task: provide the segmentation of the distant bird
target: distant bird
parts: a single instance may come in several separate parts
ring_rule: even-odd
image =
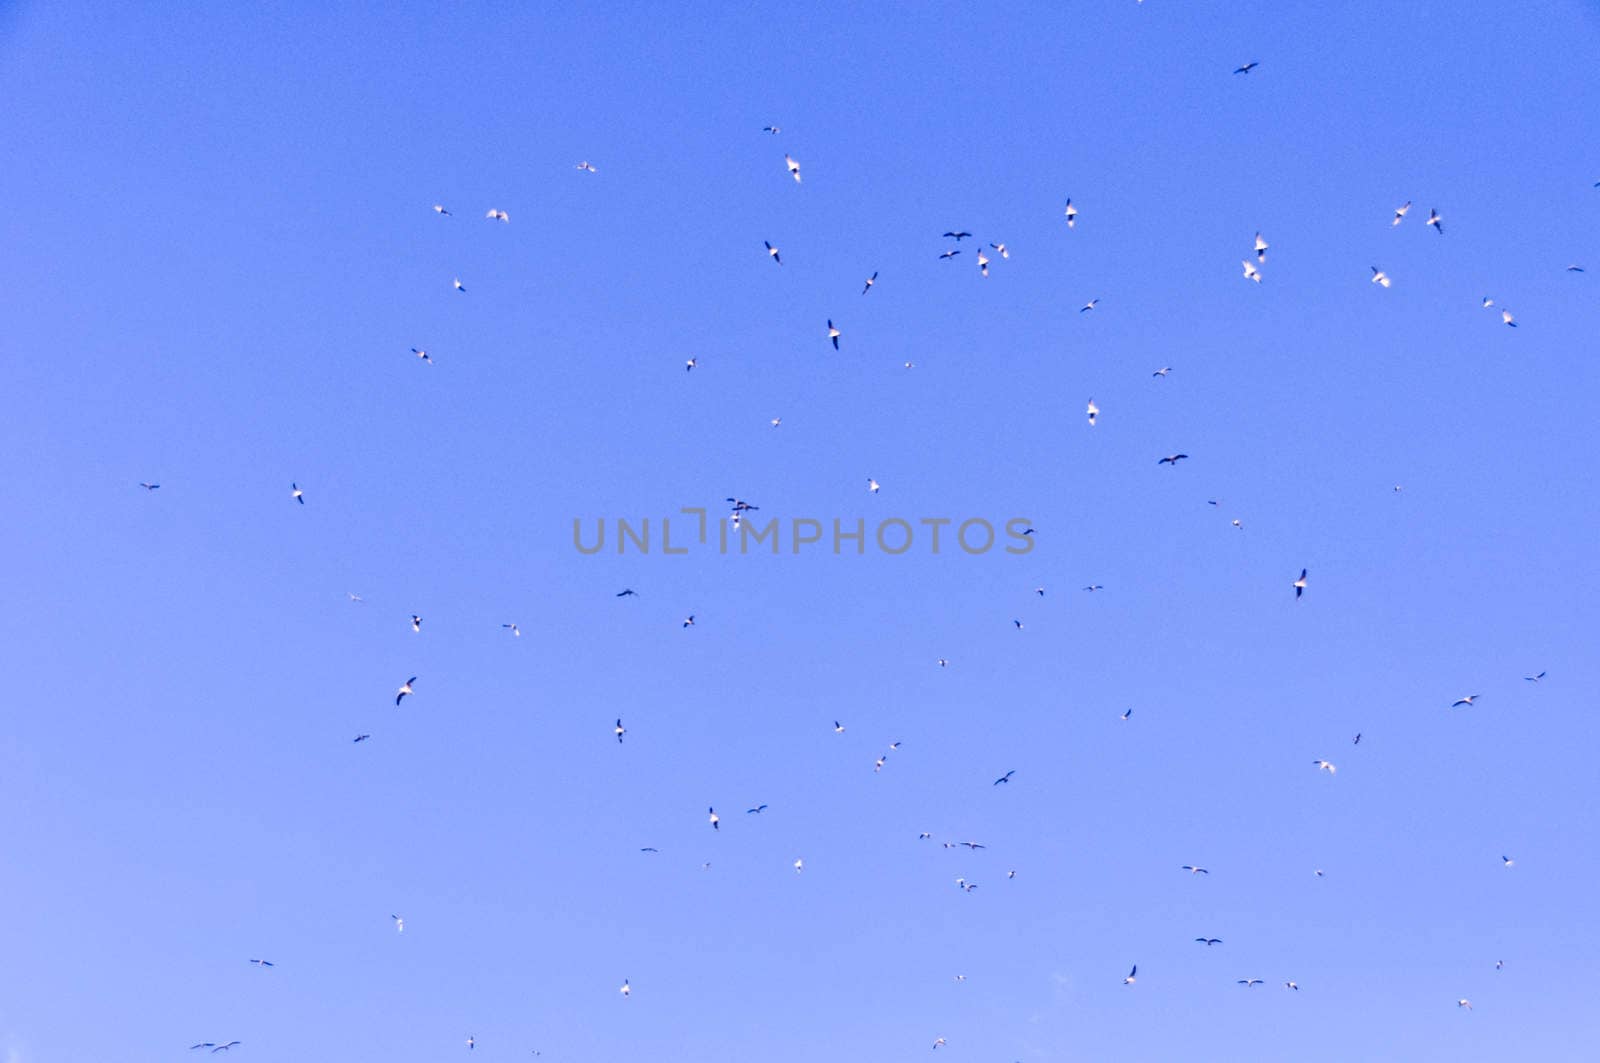
[[[1298,992],[1299,989],[1297,983],[1291,980],[1284,983],[1284,987]]]
[[[695,625],[695,614],[691,614],[686,617],[682,623],[682,627],[685,628],[691,627]]]
[[[959,241],[972,235],[970,232],[962,231],[954,232],[948,231],[942,234],[944,238],[952,238],[959,242]]]
[[[1242,260],[1243,273],[1243,277],[1259,284],[1262,278],[1260,272],[1255,265],[1248,260]]]
[[[396,927],[397,933],[403,933],[404,927],[404,921],[402,917],[392,914],[391,918],[394,922]]]
[[[1434,228],[1436,232],[1442,235],[1442,216],[1435,210],[1430,207],[1430,215],[1425,224]]]
[[[958,974],[954,976],[954,980],[959,983],[964,983],[966,980],[966,976],[963,974]]]
[[[938,666],[942,668],[947,667],[949,662],[946,658],[941,657],[936,660]]]
[[[983,277],[987,278],[989,274],[988,269],[989,259],[981,249],[977,253],[977,264]]]
[[[870,277],[866,279],[862,294],[865,295],[871,288],[875,282],[878,276],[878,272],[875,271]]]
[[[835,733],[840,734],[845,733],[845,728],[840,721],[836,720],[833,723],[833,729]]]
[[[626,730],[622,722],[621,718],[617,718],[614,727],[614,733],[619,744],[623,743],[624,737]]]
[[[1242,522],[1236,518],[1231,520],[1231,526],[1237,529],[1242,530]]]
[[[775,417],[769,422],[771,427],[778,428],[781,424],[781,417]]]
[[[1377,284],[1387,289],[1391,286],[1391,281],[1387,274],[1375,266],[1371,267],[1373,275],[1371,278],[1371,283]]]
[[[1089,311],[1095,308],[1100,300],[1099,296],[1088,301],[1079,311],[1081,313]]]
[[[300,504],[304,505],[303,490],[299,489],[296,483],[291,483],[292,494],[292,498]]]
[[[625,998],[631,995],[631,987],[629,982],[626,978],[619,991]]]
[[[1412,203],[1408,200],[1405,204],[1395,209],[1392,223],[1392,227],[1400,224],[1404,217],[1411,207]]]
[[[411,348],[412,353],[419,357],[419,359],[428,364],[432,364],[432,358],[426,350],[415,348]]]
[[[708,821],[714,830],[720,830],[720,820],[713,807],[708,807]]]
[[[934,1050],[943,1045],[947,1044],[945,1037],[938,1037],[934,1042],[932,1046]]]
[[[871,493],[878,493],[882,486],[874,479],[869,477],[867,480],[868,488]]]
[[[442,205],[435,204],[432,208],[434,212],[442,216],[451,216],[451,212]]]
[[[276,965],[272,962],[261,959],[250,959],[250,963],[264,968],[273,967]]]
[[[778,249],[768,242],[764,241],[767,252],[774,262],[781,266],[781,258]]]
[[[697,358],[691,357],[686,362],[686,372],[691,372],[697,365]]]
[[[1457,1004],[1458,1008],[1464,1008],[1468,1010],[1472,1010],[1472,1003],[1467,999],[1464,998],[1458,999]]]
[[[592,173],[598,173],[597,169],[586,160],[576,164],[575,169]]]
[[[1045,588],[1041,587],[1035,587],[1035,593],[1042,598],[1045,594]]]
[[[519,626],[515,623],[502,623],[502,628],[510,631],[514,636],[519,637],[521,633]]]
[[[1010,880],[1015,878],[1017,873],[1016,870],[1012,869],[1007,871],[1007,879]]]
[[[842,334],[840,330],[835,327],[830,318],[827,322],[828,336],[835,350],[839,350],[839,340]]]
[[[1494,301],[1492,297],[1484,296],[1481,304],[1483,308],[1489,308],[1494,305]]]
[[[803,858],[796,858],[793,864],[794,869],[797,874],[801,873],[803,870]]]
[[[1264,263],[1269,244],[1265,241],[1260,232],[1256,232],[1254,240],[1254,251],[1259,263]]]
[[[1185,453],[1178,453],[1158,459],[1158,464],[1170,464],[1175,467],[1177,462],[1188,458],[1190,456]]]
[[[637,592],[630,588],[626,588],[615,595],[615,596],[620,598],[634,596],[638,596]]]
[[[753,808],[747,809],[747,814],[759,814],[765,811],[769,806],[766,804],[762,804]]]
[[[1359,745],[1362,735],[1359,731],[1353,738],[1353,745]]]
[[[1502,855],[1503,866],[1507,868],[1514,866],[1515,861],[1510,857]]]
[[[1337,769],[1335,765],[1323,759],[1319,759],[1313,762],[1319,769],[1325,771],[1331,775],[1336,774]]]
[[[644,847],[640,849],[640,852],[647,853],[659,853],[658,849],[654,847]]]
[[[874,773],[880,773],[882,768],[886,762],[886,756],[880,756],[875,760]]]
[[[1464,705],[1471,706],[1475,704],[1475,700],[1482,695],[1469,695],[1458,699],[1451,704],[1452,708]]]
[[[1093,585],[1087,585],[1081,589],[1087,592],[1093,592],[1104,589],[1103,585],[1095,584]]]
[[[1192,875],[1197,874],[1209,874],[1208,869],[1199,866],[1189,865],[1182,865],[1180,869],[1190,872]]]
[[[465,1045],[471,1050],[475,1048],[475,1039],[473,1036],[469,1035],[466,1040]]]
[[[1221,939],[1201,937],[1196,937],[1195,941],[1203,944],[1209,947],[1222,943]]]
[[[366,733],[357,735],[353,740],[353,743],[359,743],[370,739],[371,735]]]
[[[1019,619],[1014,619],[1013,622],[1016,628],[1020,630],[1024,627],[1023,622]]]
[[[413,614],[411,617],[411,625],[414,632],[420,633],[420,625],[422,621],[421,617]]]
[[[958,248],[945,251],[939,256],[941,260],[950,259],[962,253]]]
[[[1154,377],[1164,378],[1172,371],[1172,367],[1167,366],[1159,368],[1151,374]]]
[[[1319,868],[1314,870],[1314,875],[1319,878],[1324,877],[1324,871]]]
[[[140,482],[139,486],[140,486],[148,491],[152,491],[160,488],[161,484],[157,483]]]
[[[1301,573],[1298,579],[1294,581],[1292,585],[1295,591],[1296,600],[1299,600],[1307,586],[1307,569],[1303,568]]]
[[[1502,320],[1507,326],[1514,327],[1518,327],[1510,310],[1502,309],[1501,316]]]
[[[1137,965],[1135,963],[1130,970],[1129,974],[1122,980],[1122,984],[1127,985],[1131,985],[1136,982]]]
[[[1071,228],[1075,227],[1076,219],[1078,212],[1070,198],[1066,201],[1065,210],[1065,215],[1068,227]]]
[[[1503,960],[1497,960],[1495,964],[1495,969],[1499,970],[1503,969]]]
[[[1542,671],[1536,675],[1523,677],[1525,681],[1536,683],[1541,682],[1547,673]]]
[[[458,277],[453,280],[453,286],[455,290],[465,293],[466,289]]]
[[[1248,988],[1258,984],[1263,984],[1263,980],[1259,979],[1243,979],[1237,980],[1237,984],[1245,985]]]
[[[190,1046],[191,1050],[198,1048],[210,1048],[213,1054],[217,1052],[228,1051],[233,1047],[240,1045],[243,1042],[236,1040],[225,1043],[219,1044],[207,1042]]]
[[[997,251],[1002,259],[1009,259],[1009,254],[1006,243],[992,243],[988,246]]]
[[[1087,415],[1088,421],[1091,427],[1095,426],[1097,417],[1100,410],[1091,398],[1087,405]]]
[[[1121,714],[1120,719],[1125,721],[1131,717],[1133,710],[1132,708],[1128,708]]]
[[[1566,267],[1566,271],[1571,272],[1583,273],[1586,270],[1580,265],[1573,264]]]
[[[1252,61],[1237,68],[1232,72],[1235,74],[1247,74],[1260,64],[1258,61]]]
[[[502,210],[491,208],[485,215],[486,219],[491,220],[499,220],[503,222],[509,222],[509,217],[508,213]]]
[[[797,184],[801,183],[801,175],[800,164],[790,156],[785,154],[785,163],[789,173]]]
[[[992,785],[997,786],[1009,782],[1015,773],[1015,769],[1007,771],[1003,776],[996,779]]]
[[[764,126],[762,131],[769,134],[775,135],[781,132],[780,127],[770,125],[768,126]]]

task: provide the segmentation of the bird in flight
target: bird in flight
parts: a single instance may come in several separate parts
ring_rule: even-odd
[[[713,807],[708,807],[708,819],[710,824],[714,830],[720,830],[720,820]]]
[[[992,785],[996,786],[1009,782],[1015,773],[1015,769],[1007,771],[1003,776],[996,779]]]
[[[964,231],[948,231],[941,235],[946,238],[952,238],[959,242],[961,240],[965,238],[971,237],[972,233]]]
[[[1133,711],[1133,708],[1128,708],[1121,714],[1120,719],[1125,721],[1129,719]]]
[[[1430,208],[1430,215],[1425,224],[1434,228],[1436,232],[1442,235],[1442,218],[1435,209]]]
[[[589,173],[597,173],[597,169],[586,160],[576,164],[575,169],[581,171],[585,171]]]
[[[411,625],[414,632],[420,633],[420,625],[422,621],[421,617],[413,614],[411,617]]]
[[[1502,855],[1503,866],[1507,868],[1514,866],[1515,861],[1508,856]]]
[[[866,279],[862,294],[865,295],[872,287],[878,276],[878,272],[875,271],[870,277]]]
[[[1006,243],[992,243],[988,246],[997,251],[1002,259],[1009,259],[1009,254]]]
[[[209,1048],[213,1054],[222,1051],[227,1051],[236,1046],[242,1044],[242,1041],[236,1040],[221,1044],[208,1042],[191,1045],[190,1050],[201,1048]]]
[[[1292,990],[1297,991],[1299,990],[1297,983],[1291,980],[1284,983],[1285,987]]]
[[[1495,969],[1499,970],[1503,969],[1503,960],[1497,960],[1495,965]]]
[[[1231,526],[1237,529],[1242,530],[1242,521],[1236,518],[1231,520]]]
[[[1502,320],[1507,326],[1514,327],[1518,327],[1510,310],[1502,309],[1501,314]]]
[[[782,421],[781,417],[775,417],[769,422],[772,428],[777,428],[781,425]]]
[[[803,858],[796,858],[792,865],[797,875],[803,871]]]
[[[1525,681],[1536,683],[1541,682],[1547,673],[1542,671],[1536,675],[1528,676],[1523,677]]]
[[[989,274],[988,269],[989,259],[981,249],[977,253],[977,262],[980,272],[983,277],[987,278]]]
[[[1178,461],[1186,459],[1190,456],[1185,453],[1178,453],[1158,459],[1158,464],[1170,464],[1175,467]]]
[[[411,348],[412,353],[419,357],[420,360],[428,364],[433,364],[431,357],[426,350],[415,348]]]
[[[762,804],[747,810],[747,814],[759,814],[765,811],[769,806],[766,804]]]
[[[682,628],[688,628],[695,625],[695,614],[689,614],[682,623]]]
[[[510,631],[514,636],[519,637],[521,633],[519,626],[515,623],[502,623],[502,628]]]
[[[1269,247],[1268,243],[1265,241],[1260,232],[1256,232],[1254,242],[1254,249],[1258,262],[1264,264],[1266,253]]]
[[[631,987],[629,981],[625,978],[623,985],[619,989],[619,991],[625,998],[631,995]]]
[[[399,706],[404,697],[415,693],[411,685],[416,681],[417,677],[413,676],[404,683],[399,689],[397,693],[395,704]]]
[[[1095,308],[1100,300],[1099,296],[1088,301],[1079,311],[1081,313],[1089,311]]]
[[[1201,937],[1196,937],[1195,941],[1203,944],[1209,947],[1222,943],[1221,939]]]
[[[1295,590],[1296,601],[1300,599],[1307,585],[1307,570],[1303,568],[1299,577],[1292,585]]]
[[[774,262],[781,265],[781,258],[778,249],[768,242],[764,241],[767,252]]]
[[[1173,369],[1169,366],[1159,368],[1151,374],[1154,377],[1165,378]]]
[[[1313,762],[1320,770],[1324,770],[1328,772],[1330,776],[1336,774],[1337,769],[1335,765],[1323,759],[1319,759]]]
[[[499,220],[503,222],[509,222],[509,217],[508,213],[502,210],[491,208],[486,214],[486,219],[491,220]]]
[[[886,762],[886,757],[881,755],[875,760],[874,773],[880,773],[882,768]]]
[[[1087,405],[1087,415],[1090,426],[1093,427],[1096,423],[1096,419],[1100,411],[1091,397]]]
[[[1481,695],[1469,695],[1458,699],[1452,703],[1451,708],[1465,705],[1470,706],[1474,705],[1476,699]]]
[[[1129,974],[1122,980],[1122,984],[1127,985],[1131,985],[1135,983],[1136,979],[1137,966],[1135,963],[1130,970]]]
[[[1469,999],[1462,998],[1457,1001],[1458,1008],[1464,1008],[1471,1011],[1473,1007]]]
[[[790,156],[785,154],[785,163],[788,171],[797,184],[801,183],[801,177],[800,164]]]
[[[647,853],[659,853],[658,849],[654,847],[644,847],[640,849],[640,852]]]
[[[1235,74],[1247,74],[1260,64],[1258,61],[1252,61],[1237,68],[1232,72]]]
[[[357,735],[353,740],[353,743],[359,743],[370,739],[371,735],[366,733]]]
[[[1247,260],[1242,260],[1243,273],[1243,277],[1259,284],[1262,278],[1261,274],[1256,265]]]
[[[161,485],[157,483],[140,482],[139,486],[140,486],[148,491],[158,490]]]
[[[948,659],[941,657],[936,660],[936,663],[939,667],[943,668],[948,666]]]
[[[1023,622],[1019,619],[1014,619],[1013,622],[1016,628],[1020,630],[1024,627]]]
[[[272,962],[261,959],[250,959],[249,963],[265,968],[273,967],[276,965]]]
[[[434,212],[442,216],[451,216],[451,212],[442,205],[435,204],[432,208]]]
[[[1571,272],[1581,273],[1585,272],[1584,267],[1576,264],[1572,264],[1566,267],[1566,271]]]
[[[1411,207],[1412,203],[1408,200],[1405,204],[1395,209],[1392,223],[1392,227],[1399,225]]]
[[[459,278],[454,278],[453,283],[454,289],[464,293],[466,290]]]
[[[944,1037],[937,1037],[932,1046],[935,1051],[939,1047],[948,1043]]]
[[[1071,228],[1075,227],[1076,219],[1079,212],[1074,206],[1070,198],[1066,201],[1065,210],[1065,215],[1068,227]]]
[[[404,927],[404,921],[401,916],[392,914],[390,918],[394,921],[397,933],[403,933]]]
[[[691,372],[697,365],[697,358],[691,357],[686,362],[686,372]]]
[[[296,483],[291,483],[291,497],[300,504],[304,505],[303,493],[302,489],[299,489]]]
[[[878,493],[882,486],[874,479],[869,477],[867,480],[868,488],[871,493]]]
[[[636,591],[630,588],[626,588],[622,591],[617,593],[615,596],[620,598],[634,596],[638,596]]]
[[[1245,985],[1248,988],[1258,984],[1263,984],[1263,980],[1259,979],[1243,979],[1237,980],[1237,984]]]
[[[939,256],[941,260],[950,259],[962,253],[958,248],[945,251]]]
[[[1182,865],[1180,869],[1190,872],[1192,875],[1197,874],[1209,874],[1208,869],[1199,866],[1189,865]]]
[[[836,720],[833,723],[833,729],[836,734],[841,734],[845,732],[845,728],[840,721]]]
[[[1353,745],[1359,745],[1362,735],[1359,731],[1353,738]]]
[[[1391,287],[1391,280],[1387,274],[1375,266],[1371,267],[1373,275],[1371,278],[1371,283],[1377,284],[1385,288]]]
[[[769,134],[775,135],[781,132],[781,128],[774,125],[767,126],[764,126],[762,131]]]
[[[842,334],[834,325],[830,318],[827,322],[828,336],[835,350],[839,350],[839,340]]]
[[[622,744],[626,730],[622,723],[621,718],[617,718],[614,728],[614,733],[619,744]]]
[[[471,1050],[475,1048],[475,1036],[469,1035],[466,1040],[465,1045]]]

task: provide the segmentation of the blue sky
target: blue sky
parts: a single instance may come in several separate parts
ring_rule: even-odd
[[[1106,2],[957,6],[406,7],[5,5],[0,11],[0,246],[5,674],[0,731],[0,1049],[8,1063],[192,1058],[190,1043],[239,1039],[242,1060],[388,1060],[489,1059],[713,1061],[916,1058],[979,1060],[1581,1059],[1594,1040],[1595,718],[1594,338],[1600,331],[1600,5]],[[1038,531],[1030,554],[579,556],[571,521],[664,516],[732,494],[781,519],[1026,518]],[[1258,230],[1271,244],[1259,286],[1239,276]],[[973,254],[993,240],[1011,251],[980,278]],[[947,229],[975,234],[949,262]]]

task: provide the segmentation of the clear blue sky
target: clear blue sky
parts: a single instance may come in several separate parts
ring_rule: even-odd
[[[916,1059],[977,1060],[1589,1059],[1596,1040],[1596,629],[1595,340],[1600,328],[1600,4],[1350,4],[1107,0],[1074,4],[623,7],[9,4],[0,9],[0,433],[6,574],[0,622],[0,1058],[9,1063],[191,1060],[190,1043],[241,1039],[235,1061],[427,1061],[500,1061]],[[1026,517],[1039,532],[1030,555],[578,556],[572,519],[657,517],[732,494],[779,518]],[[1257,230],[1271,243],[1259,286],[1239,276]],[[980,278],[973,254],[993,240],[1012,252]],[[946,229],[975,233],[949,262]]]

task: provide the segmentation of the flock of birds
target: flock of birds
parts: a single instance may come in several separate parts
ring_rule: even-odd
[[[941,235],[954,244],[939,252],[940,261],[954,261],[972,246],[976,248],[976,263],[981,276],[988,277],[994,260],[1009,261],[1012,253],[1006,242],[996,239],[984,245],[967,245],[973,233],[954,227]],[[1248,255],[1242,259],[1243,278],[1258,285],[1263,284],[1270,245],[1262,233],[1256,232]],[[195,1042],[190,1050],[227,1053],[243,1044],[240,1040]],[[418,676],[409,676],[394,692],[394,706],[398,708],[417,693]],[[786,174],[797,186],[803,182],[801,163],[787,152],[782,158]],[[1308,593],[1308,569],[1302,568],[1289,586],[1297,603]],[[1062,210],[1066,230],[1076,229],[1081,210],[1068,197]],[[745,514],[760,507],[730,496],[732,522],[736,525]],[[832,318],[826,318],[826,340],[837,352],[844,334]],[[1394,279],[1377,265],[1371,267],[1370,283],[1383,289],[1391,288]],[[1449,709],[1475,708],[1482,695],[1469,693],[1449,703]],[[944,848],[964,848],[975,853],[988,847],[974,840],[946,840]],[[486,221],[511,224],[508,211],[490,206],[482,216]],[[1311,761],[1317,771],[1333,778],[1338,770],[1334,762],[1319,756]],[[1425,225],[1441,237],[1444,233],[1442,214],[1430,208]],[[1191,456],[1182,451],[1160,456],[1157,463],[1175,468]],[[902,747],[897,740],[875,759],[873,772],[882,773],[889,755]],[[1389,225],[1399,227],[1413,206],[1409,200],[1395,208]],[[778,267],[785,265],[779,247],[763,240],[766,256]],[[1192,939],[1209,951],[1225,944],[1221,938],[1202,934]],[[610,731],[619,747],[629,734],[619,715]],[[993,780],[992,787],[1012,786],[1018,772],[1010,768]],[[1089,426],[1097,426],[1101,410],[1093,398],[1088,399],[1086,412]],[[723,823],[714,806],[707,806],[708,829],[720,833]],[[308,504],[305,491],[291,481],[290,500],[300,507]],[[1210,876],[1210,869],[1196,864],[1182,864],[1180,870],[1192,876]],[[881,271],[874,271],[864,282],[860,295],[869,295],[879,280]],[[424,618],[412,612],[408,620],[412,634],[422,635]],[[1267,982],[1252,976],[1236,979],[1236,984],[1250,990]],[[969,894],[979,885],[963,876],[955,878],[957,888]],[[1135,986],[1139,968],[1133,963],[1120,984]],[[413,346],[411,353],[424,364],[434,364],[427,350]],[[599,172],[588,160],[576,163],[575,170],[591,176]],[[1256,61],[1237,66],[1233,74],[1249,75],[1260,66]],[[625,1000],[634,993],[630,979],[624,978],[617,990]],[[398,913],[390,915],[396,934],[404,934],[406,922]],[[518,624],[509,620],[499,626],[513,637],[522,636]],[[431,208],[440,218],[454,218],[454,212],[441,203]],[[1500,308],[1501,321],[1511,328],[1518,324],[1508,309]],[[746,816],[760,816],[768,810],[767,803],[745,809]],[[253,957],[248,962],[262,969],[275,968],[275,962]],[[1172,366],[1160,366],[1151,375],[1162,380],[1174,371]],[[639,597],[631,586],[613,593],[618,599]],[[1102,302],[1098,297],[1088,300],[1078,312],[1089,313]],[[1299,993],[1300,984],[1292,978],[1280,981],[1284,989]],[[1546,678],[1545,671],[1522,677],[1526,683],[1537,684]],[[867,477],[867,490],[876,495],[883,487],[875,478]],[[158,491],[162,484],[148,480],[137,485],[148,492]],[[696,627],[696,615],[691,613],[681,621],[684,630]],[[795,874],[804,873],[804,859],[796,856],[791,865]],[[456,293],[468,292],[458,276],[451,282]],[[371,740],[371,733],[358,733],[352,741],[359,744]],[[1458,1009],[1472,1010],[1471,1000],[1456,998]],[[840,720],[833,720],[833,732],[843,734],[847,728]],[[765,134],[778,135],[781,128],[773,124],[762,129]],[[477,1046],[476,1036],[467,1036],[465,1046],[469,1051]],[[1081,588],[1090,593],[1105,589],[1094,582]],[[948,658],[938,657],[934,663],[942,669],[951,665]],[[940,1036],[933,1041],[934,1050],[946,1046],[947,1040]],[[1511,868],[1515,861],[1501,854],[1502,867]],[[1481,306],[1492,309],[1495,300],[1485,295]],[[1120,713],[1121,721],[1131,720],[1132,707]],[[692,372],[699,363],[691,356],[685,369]],[[647,845],[638,851],[655,855],[659,849]],[[918,840],[933,840],[932,832],[921,832]],[[352,604],[364,601],[358,594],[349,593]],[[1357,732],[1351,745],[1360,746],[1362,735]],[[778,429],[782,418],[774,417],[769,424]],[[1012,623],[1021,631],[1024,621],[1015,618]],[[1014,879],[1018,871],[1010,869],[1005,878]],[[1583,272],[1582,266],[1572,265],[1568,271]],[[1243,528],[1239,519],[1231,520],[1232,527]],[[965,974],[957,974],[956,982],[966,982]],[[1496,960],[1494,969],[1501,970],[1504,962]],[[1321,879],[1324,870],[1317,868],[1313,873]]]

